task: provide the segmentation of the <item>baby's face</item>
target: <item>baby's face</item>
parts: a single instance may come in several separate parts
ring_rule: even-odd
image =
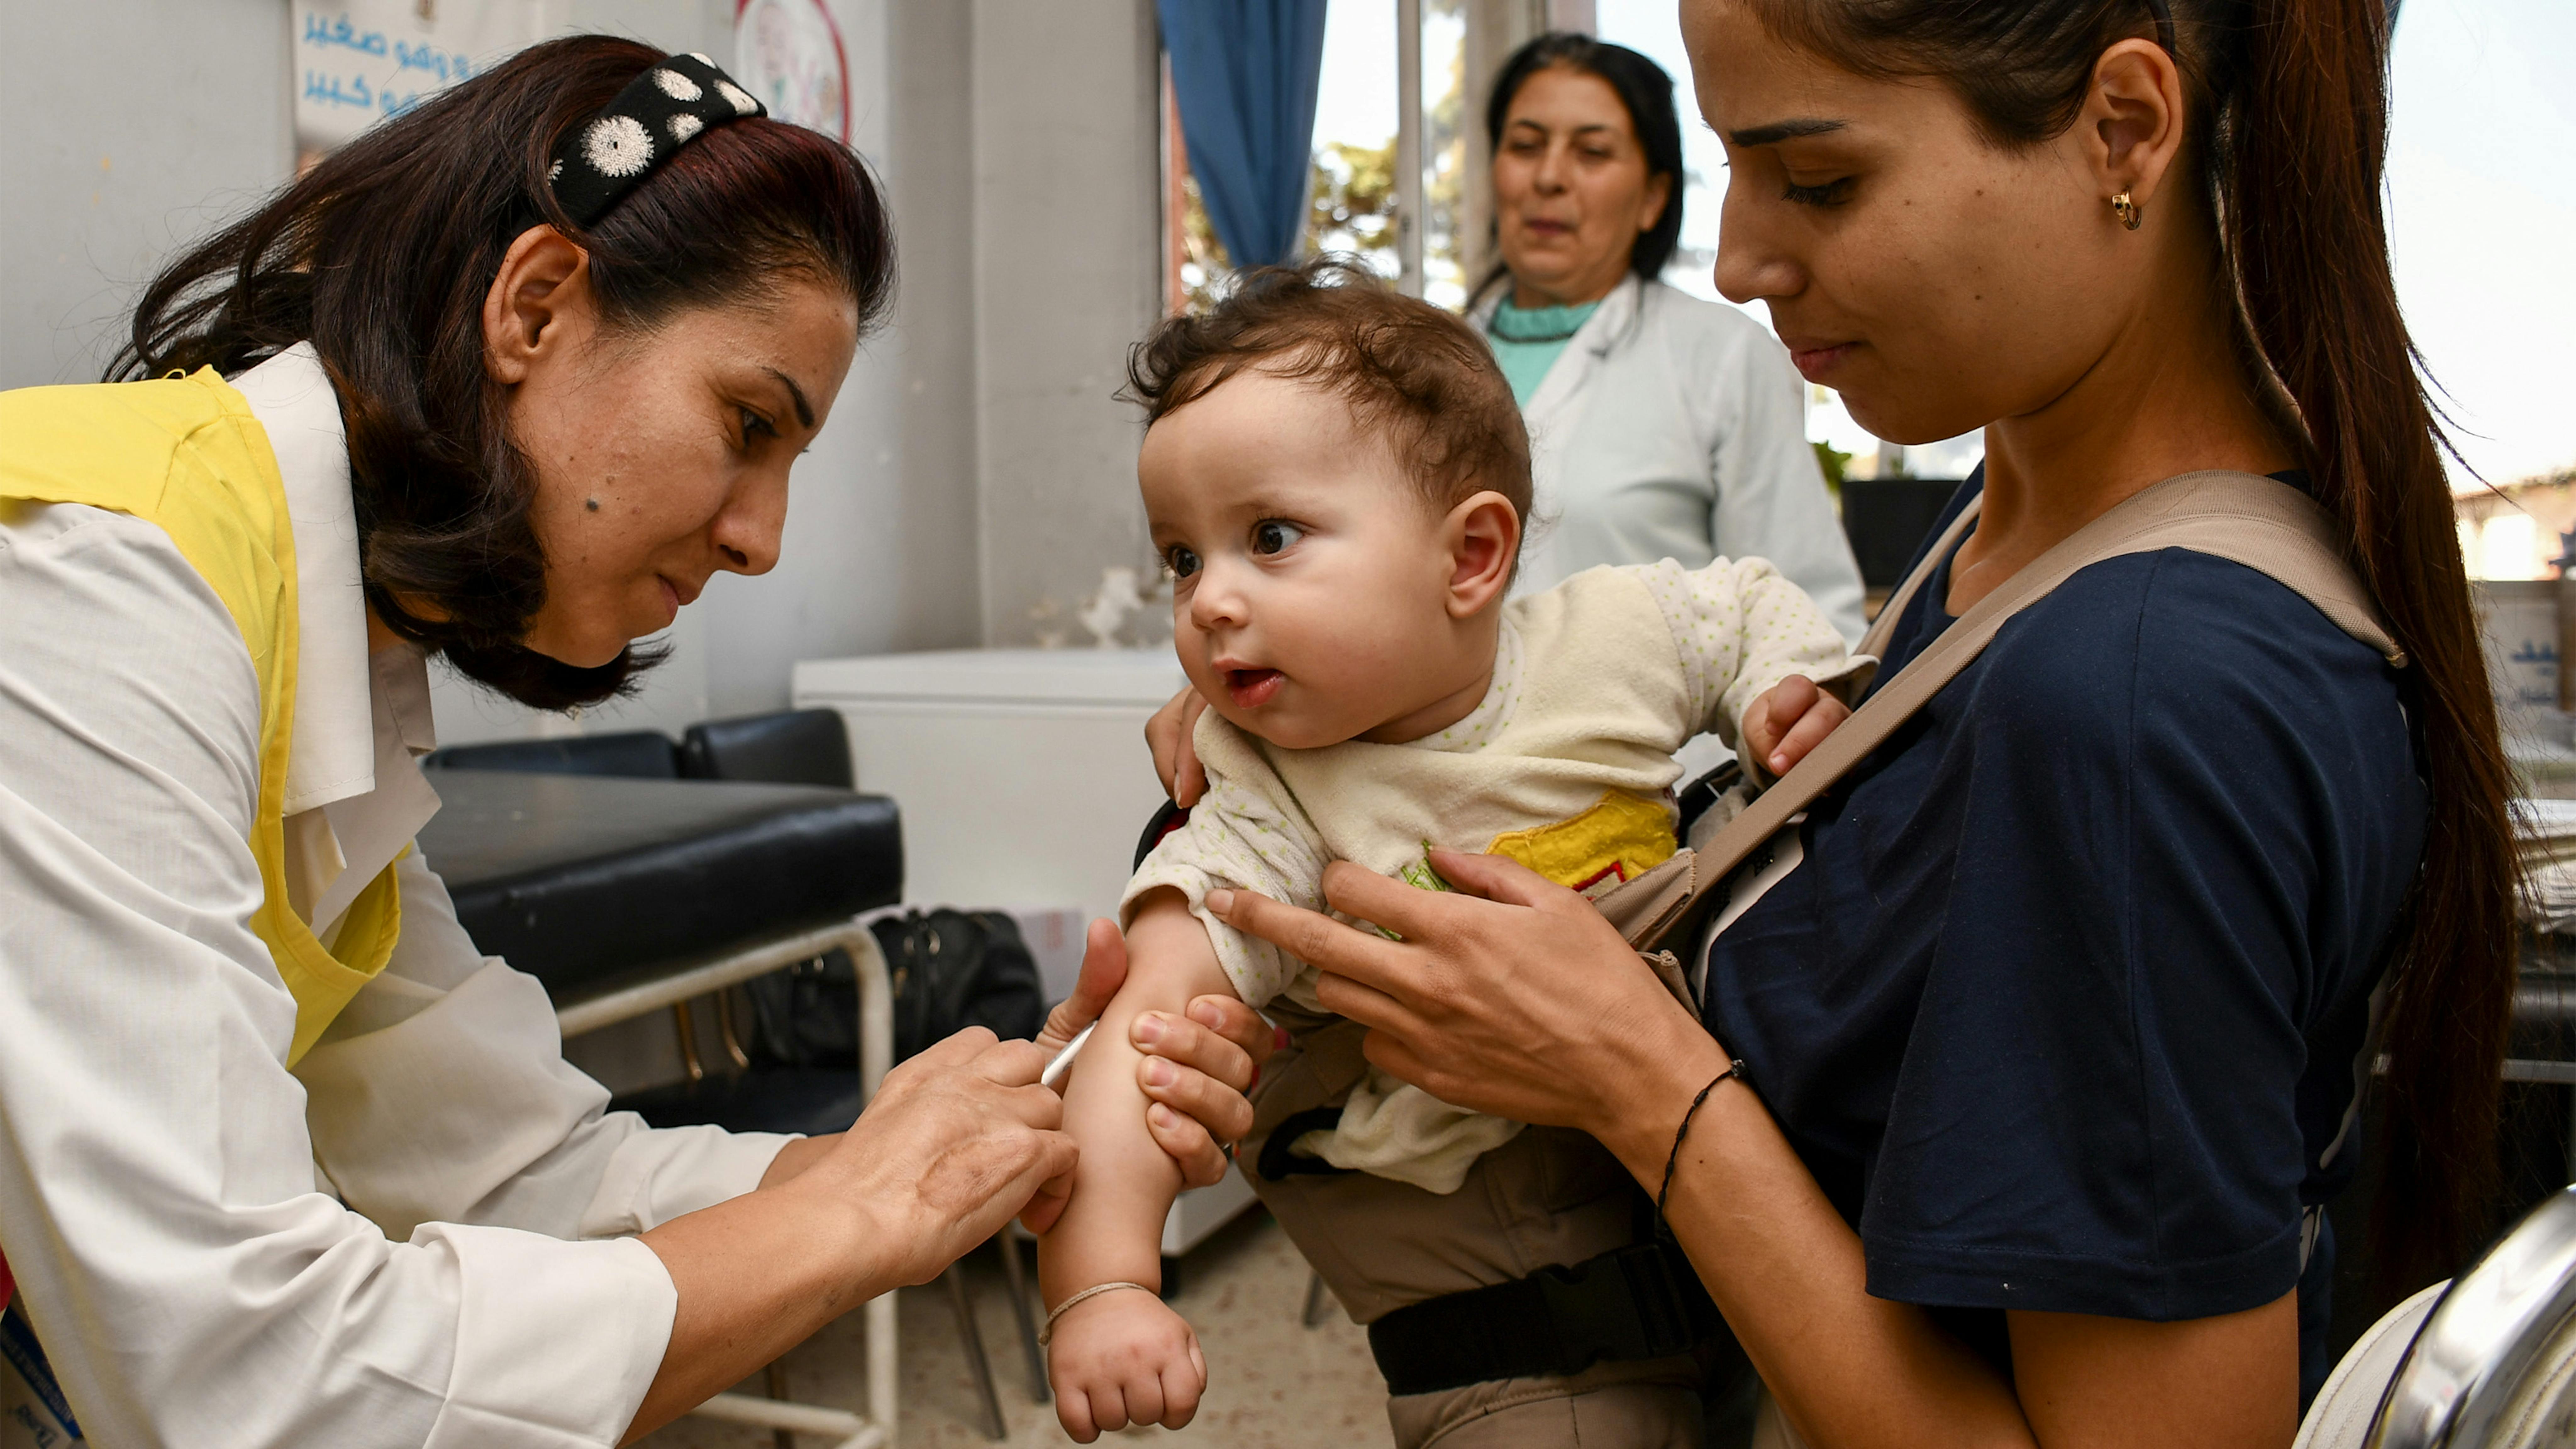
[[[1362,737],[1402,740],[1404,723],[1435,702],[1473,687],[1492,666],[1491,632],[1462,628],[1449,609],[1454,560],[1441,515],[1427,503],[1384,442],[1360,435],[1345,402],[1310,385],[1251,368],[1152,426],[1139,453],[1139,478],[1155,545],[1174,577],[1175,651],[1198,692],[1232,724],[1281,746],[1307,749]]]

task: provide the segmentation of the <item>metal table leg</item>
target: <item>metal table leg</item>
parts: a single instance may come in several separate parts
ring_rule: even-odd
[[[1037,1339],[1037,1323],[1024,1263],[1020,1255],[1014,1228],[1007,1226],[994,1240],[1003,1258],[1015,1322],[1029,1371],[1032,1399],[1039,1404],[1051,1403],[1051,1388],[1047,1373],[1044,1352]]]
[[[972,1303],[961,1262],[951,1262],[942,1275],[957,1322],[970,1373],[979,1392],[987,1420],[987,1437],[998,1442],[1006,1437],[1007,1426],[988,1359],[974,1316]]]

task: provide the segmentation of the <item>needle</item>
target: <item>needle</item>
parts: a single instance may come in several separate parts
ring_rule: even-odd
[[[1061,1050],[1054,1057],[1043,1070],[1039,1081],[1041,1085],[1052,1088],[1057,1087],[1069,1070],[1075,1058],[1090,1038],[1097,1025],[1096,1021],[1080,1032]]]

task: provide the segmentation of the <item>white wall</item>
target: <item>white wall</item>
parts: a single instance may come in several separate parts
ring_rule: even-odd
[[[901,272],[896,317],[871,349],[888,358],[900,380],[900,511],[879,523],[901,541],[905,569],[953,583],[953,590],[915,590],[909,612],[896,621],[901,634],[931,647],[967,647],[982,641],[977,454],[974,108],[971,78],[971,10],[967,4],[898,0],[889,6],[887,97],[890,141],[884,169],[896,221]]]
[[[974,245],[984,638],[990,644],[1027,644],[1048,628],[1084,637],[1070,615],[1099,585],[1104,566],[1152,564],[1133,473],[1142,415],[1116,401],[1130,347],[1157,318],[1162,304],[1159,64],[1153,8],[1146,0],[1100,0],[1076,7],[1037,0],[977,0],[973,7]]]
[[[919,274],[936,275],[937,248],[907,225],[900,180],[913,166],[902,148],[893,40],[893,0],[836,0],[834,8],[851,68],[852,141],[886,181],[898,232],[898,312],[887,329],[865,343],[827,427],[793,477],[787,538],[779,569],[762,579],[721,578],[706,599],[710,710],[719,715],[785,707],[791,666],[799,659],[973,644],[978,630],[967,460],[944,457],[935,441],[942,426],[952,433],[972,399],[933,393],[938,337],[923,337],[906,306]]]
[[[0,11],[0,205],[0,387],[95,381],[122,335],[132,296],[171,248],[232,216],[285,179],[292,161],[286,0],[84,0],[78,4],[9,0]]]

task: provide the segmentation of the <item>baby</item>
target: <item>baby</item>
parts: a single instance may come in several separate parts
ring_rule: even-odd
[[[1502,854],[1597,900],[1676,855],[1676,748],[1711,729],[1782,768],[1848,713],[1837,699],[1783,679],[1833,680],[1850,669],[1842,642],[1808,599],[1760,559],[1593,569],[1542,595],[1507,603],[1531,492],[1527,439],[1509,388],[1482,341],[1459,319],[1328,263],[1258,274],[1210,314],[1166,322],[1138,352],[1130,376],[1149,418],[1137,468],[1152,535],[1174,581],[1175,649],[1209,706],[1193,739],[1210,781],[1206,796],[1136,872],[1123,904],[1131,971],[1067,1084],[1066,1123],[1083,1149],[1067,1211],[1040,1245],[1053,1381],[1064,1428],[1081,1443],[1130,1423],[1187,1423],[1207,1377],[1192,1329],[1157,1296],[1160,1232],[1180,1176],[1145,1131],[1128,1022],[1222,989],[1266,1010],[1292,1033],[1259,1086],[1246,1174],[1355,1318],[1371,1324],[1399,1445],[1422,1445],[1473,1418],[1488,1427],[1580,1394],[1598,1442],[1697,1443],[1696,1367],[1686,1352],[1565,1372],[1408,1391],[1430,1371],[1397,1330],[1426,1303],[1592,1258],[1637,1242],[1638,1189],[1591,1139],[1462,1111],[1366,1066],[1356,1027],[1319,1011],[1311,969],[1208,915],[1207,892],[1238,887],[1320,911],[1323,868],[1337,858],[1443,890],[1425,855],[1435,847]],[[1561,1401],[1508,1442],[1571,1442],[1583,1429]]]

